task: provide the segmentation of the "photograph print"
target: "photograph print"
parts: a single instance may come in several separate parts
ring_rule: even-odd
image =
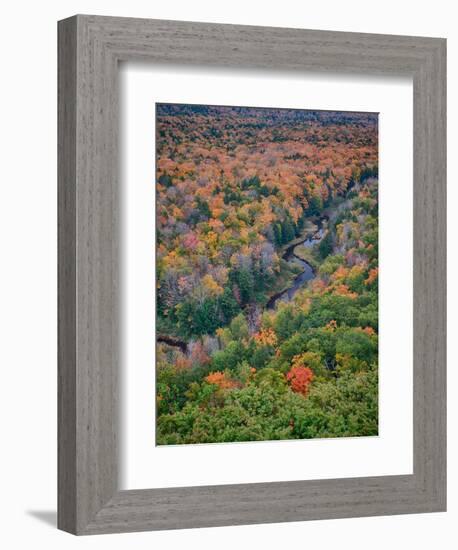
[[[378,436],[378,113],[158,103],[156,107],[156,282],[156,358],[155,371],[156,445],[222,443]]]

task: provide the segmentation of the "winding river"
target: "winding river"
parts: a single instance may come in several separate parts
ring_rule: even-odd
[[[283,254],[282,258],[291,264],[297,265],[301,267],[303,271],[297,275],[292,284],[292,285],[273,295],[268,301],[266,305],[266,309],[274,309],[279,301],[289,302],[298,291],[301,288],[309,281],[315,277],[315,270],[310,264],[298,256],[295,252],[297,247],[311,248],[322,240],[325,234],[324,224],[328,222],[328,216],[322,216],[317,222],[318,229],[315,233],[307,235],[302,241],[296,242],[288,247]]]

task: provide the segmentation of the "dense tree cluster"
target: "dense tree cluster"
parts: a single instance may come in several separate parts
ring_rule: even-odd
[[[378,431],[378,250],[377,117],[371,114],[175,105],[157,105],[157,232],[158,332],[186,342],[186,350],[163,343],[157,344],[157,443],[166,444],[373,435]],[[288,302],[278,302],[274,309],[265,307],[269,298],[293,280],[298,271],[281,257],[287,245],[293,247],[314,220],[326,213],[329,222],[323,239],[308,251],[297,249],[315,269],[315,278]]]

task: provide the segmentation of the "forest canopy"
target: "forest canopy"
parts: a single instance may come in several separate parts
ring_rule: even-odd
[[[156,324],[156,439],[158,444],[172,444],[374,435],[378,434],[378,119],[377,114],[303,110],[156,104],[157,319]]]

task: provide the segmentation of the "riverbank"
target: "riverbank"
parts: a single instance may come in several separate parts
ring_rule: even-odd
[[[294,247],[294,256],[303,261],[307,262],[314,270],[316,272],[319,267],[319,263],[315,257],[313,252],[313,248],[305,247],[299,245]]]

